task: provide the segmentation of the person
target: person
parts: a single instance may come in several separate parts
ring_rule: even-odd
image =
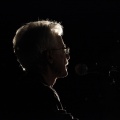
[[[24,73],[22,77],[21,76],[19,80],[17,80],[13,94],[14,98],[14,99],[10,100],[12,101],[11,105],[12,105],[11,109],[8,111],[9,117],[16,120],[20,119],[33,120],[39,120],[37,119],[44,120],[78,120],[78,118],[73,117],[73,115],[65,110],[60,100],[60,98],[53,86],[54,86],[57,80],[57,79],[66,77],[68,74],[67,67],[69,63],[70,56],[69,51],[70,53],[70,48],[66,46],[62,38],[63,34],[63,26],[60,22],[49,20],[39,20],[37,21],[32,21],[27,23],[23,25],[17,30],[15,35],[13,39],[13,50],[15,54],[16,58],[20,65]]]

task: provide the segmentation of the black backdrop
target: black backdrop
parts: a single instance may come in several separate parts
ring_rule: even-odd
[[[27,22],[36,20],[41,19],[45,19],[56,20],[62,22],[64,29],[64,34],[63,38],[65,42],[71,49],[71,56],[70,63],[68,68],[69,74],[67,78],[58,80],[55,86],[54,86],[57,90],[65,107],[76,116],[81,119],[86,120],[90,119],[91,120],[103,120],[110,119],[114,120],[119,119],[119,111],[120,103],[119,99],[120,89],[119,83],[120,75],[119,68],[120,70],[120,56],[119,58],[120,52],[120,1],[106,1],[108,0],[100,1],[91,1],[83,0],[85,1],[77,0],[53,0],[49,1],[43,0],[35,0],[33,1],[1,1],[0,4],[0,51],[1,55],[0,59],[1,65],[1,90],[4,95],[9,88],[10,90],[10,86],[14,85],[14,81],[22,74],[22,70],[17,62],[12,49],[12,39],[15,34],[16,30],[23,24]]]

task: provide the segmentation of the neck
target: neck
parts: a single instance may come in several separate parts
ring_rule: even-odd
[[[56,78],[50,74],[41,74],[46,84],[47,82],[47,85],[53,87],[53,86],[55,83],[57,78]]]

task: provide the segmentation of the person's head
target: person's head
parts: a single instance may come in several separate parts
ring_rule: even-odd
[[[45,20],[38,20],[40,21],[35,21],[27,23],[19,28],[16,32],[16,33],[13,40],[13,50],[17,57],[17,59],[24,71],[35,69],[40,70],[42,71],[49,68],[49,69],[57,78],[60,77],[65,77],[67,74],[67,66],[69,58],[70,58],[69,53],[69,49],[66,49],[66,45],[64,43],[62,39],[63,31],[63,26],[59,23],[55,21]]]

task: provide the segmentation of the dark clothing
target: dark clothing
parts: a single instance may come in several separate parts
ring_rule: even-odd
[[[73,119],[75,120],[71,114],[66,112],[63,108],[58,95],[56,91],[52,88],[48,86],[47,85],[47,84],[42,81],[44,81],[42,77],[41,77],[36,74],[32,74],[28,73],[30,74],[25,75],[17,84],[15,89],[13,93],[13,96],[11,100],[10,110],[8,110],[8,117],[15,120],[23,120],[21,119],[30,120],[73,120]]]

